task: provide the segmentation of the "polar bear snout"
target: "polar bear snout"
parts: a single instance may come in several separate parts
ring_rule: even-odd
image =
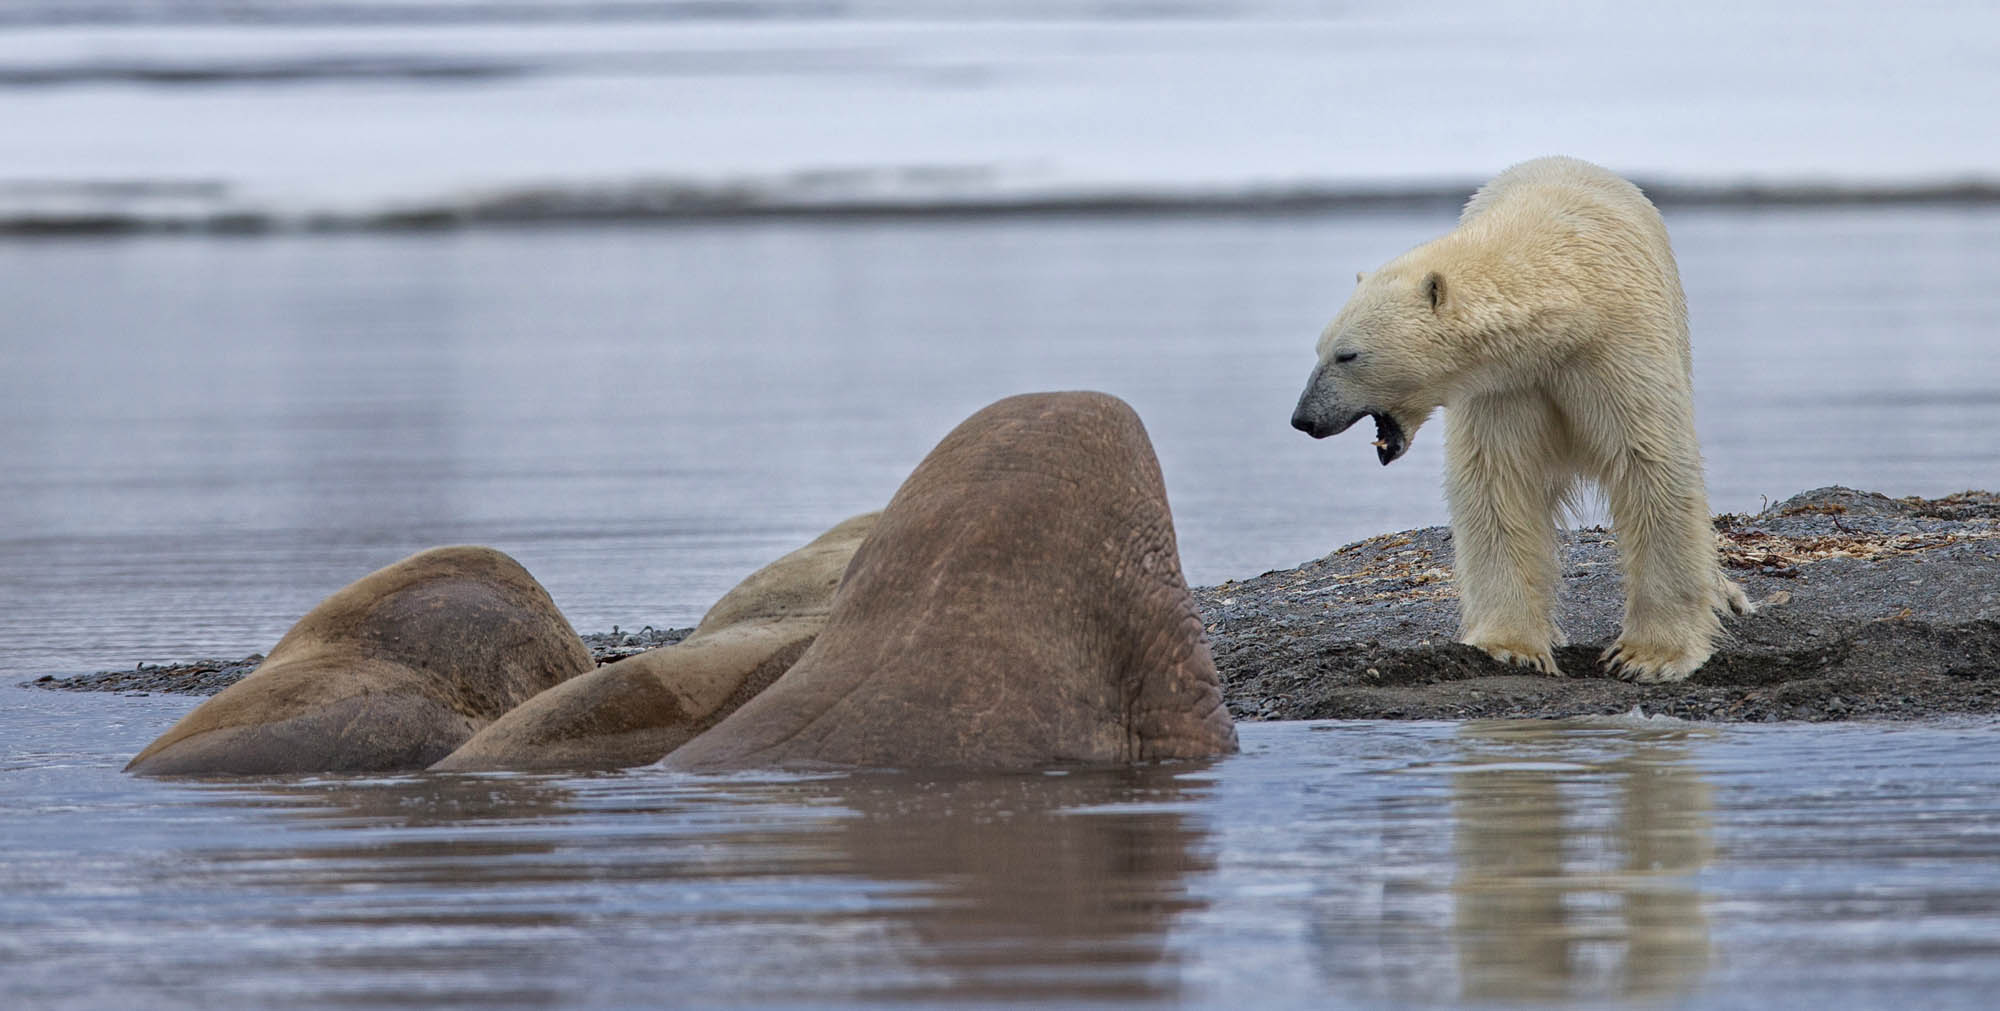
[[[1292,416],[1292,426],[1316,439],[1323,439],[1343,432],[1369,413],[1365,410],[1325,409],[1314,395],[1315,391],[1309,388],[1302,397]]]
[[[1316,439],[1323,439],[1343,432],[1364,417],[1373,417],[1378,431],[1374,443],[1380,463],[1386,466],[1405,453],[1408,447],[1407,430],[1389,411],[1350,407],[1324,392],[1320,371],[1316,371],[1313,378],[1302,395],[1292,417],[1292,426]]]
[[[1366,413],[1356,413],[1353,417],[1336,424],[1328,424],[1311,416],[1304,411],[1296,411],[1292,419],[1292,426],[1316,439],[1323,439],[1341,433]]]
[[[1366,414],[1367,410],[1344,403],[1327,375],[1328,367],[1323,361],[1311,374],[1292,415],[1292,426],[1316,439],[1323,439],[1344,431]]]

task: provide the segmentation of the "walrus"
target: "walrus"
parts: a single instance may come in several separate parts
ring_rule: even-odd
[[[1235,751],[1236,741],[1199,616],[1183,577],[1162,477],[1144,427],[1129,406],[1108,394],[1071,392],[1011,396],[978,412],[947,435],[904,482],[848,565],[825,628],[794,666],[762,693],[662,761],[669,768],[694,771],[787,766],[1019,769],[1062,763],[1118,763],[1211,756]]]
[[[836,587],[851,557],[880,514],[868,513],[845,520],[804,546],[759,569],[717,601],[686,641],[625,658],[550,688],[492,722],[433,767],[434,771],[577,769],[614,769],[650,764],[713,725],[767,687],[798,659],[824,626]]]
[[[447,755],[488,722],[547,688],[593,668],[589,651],[545,591],[516,561],[491,548],[461,546],[429,549],[376,571],[329,596],[291,628],[253,673],[196,708],[137,755],[125,769],[143,775],[349,772],[421,769]]]

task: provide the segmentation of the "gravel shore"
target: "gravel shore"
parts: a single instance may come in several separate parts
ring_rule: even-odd
[[[1603,673],[1596,656],[1615,638],[1622,606],[1613,536],[1599,527],[1567,533],[1558,620],[1572,642],[1556,654],[1567,678],[1521,674],[1455,642],[1457,613],[1448,529],[1436,527],[1371,537],[1294,568],[1196,590],[1232,713],[1239,719],[1569,717],[1632,711],[1706,721],[1917,719],[1947,714],[2000,712],[2000,495],[1971,491],[1939,499],[1896,499],[1840,487],[1800,494],[1755,515],[1719,515],[1715,527],[1729,573],[1761,604],[1757,614],[1725,620],[1728,637],[1708,664],[1682,684],[1641,686]],[[212,694],[252,671],[262,656],[236,660],[201,660],[29,682],[56,689]],[[681,640],[689,629],[645,629],[584,636],[600,663]]]
[[[1524,674],[1456,642],[1457,600],[1450,581],[1451,533],[1437,527],[1369,538],[1299,567],[1197,590],[1232,712],[1240,719],[1567,717],[1632,711],[1706,721],[1904,719],[2000,710],[2000,495],[1971,491],[1939,499],[1896,499],[1840,487],[1800,494],[1755,515],[1718,515],[1715,524],[1727,571],[1761,606],[1755,615],[1724,620],[1728,637],[1705,666],[1679,685],[1636,685],[1604,674],[1596,658],[1616,637],[1623,606],[1613,535],[1598,527],[1567,533],[1557,620],[1572,642],[1555,653],[1566,678]]]

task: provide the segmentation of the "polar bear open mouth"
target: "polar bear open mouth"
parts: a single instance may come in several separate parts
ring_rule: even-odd
[[[1407,450],[1407,440],[1403,428],[1391,415],[1377,411],[1368,411],[1368,415],[1375,423],[1377,431],[1373,444],[1376,448],[1379,461],[1385,466],[1401,456]]]

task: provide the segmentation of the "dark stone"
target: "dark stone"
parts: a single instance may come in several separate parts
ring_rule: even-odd
[[[1241,719],[1559,717],[1631,711],[1719,721],[1921,718],[1940,714],[2000,711],[1992,686],[2000,683],[2000,495],[1971,491],[1935,500],[1899,499],[1839,487],[1803,493],[1752,516],[1723,515],[1715,520],[1726,571],[1764,606],[1750,617],[1725,619],[1726,637],[1711,660],[1685,683],[1643,686],[1613,679],[1596,660],[1616,636],[1622,603],[1613,536],[1593,527],[1564,537],[1565,567],[1558,616],[1572,643],[1556,651],[1565,679],[1526,674],[1456,643],[1457,601],[1449,580],[1451,548],[1448,530],[1431,528],[1369,538],[1299,567],[1197,591],[1231,710]]]

